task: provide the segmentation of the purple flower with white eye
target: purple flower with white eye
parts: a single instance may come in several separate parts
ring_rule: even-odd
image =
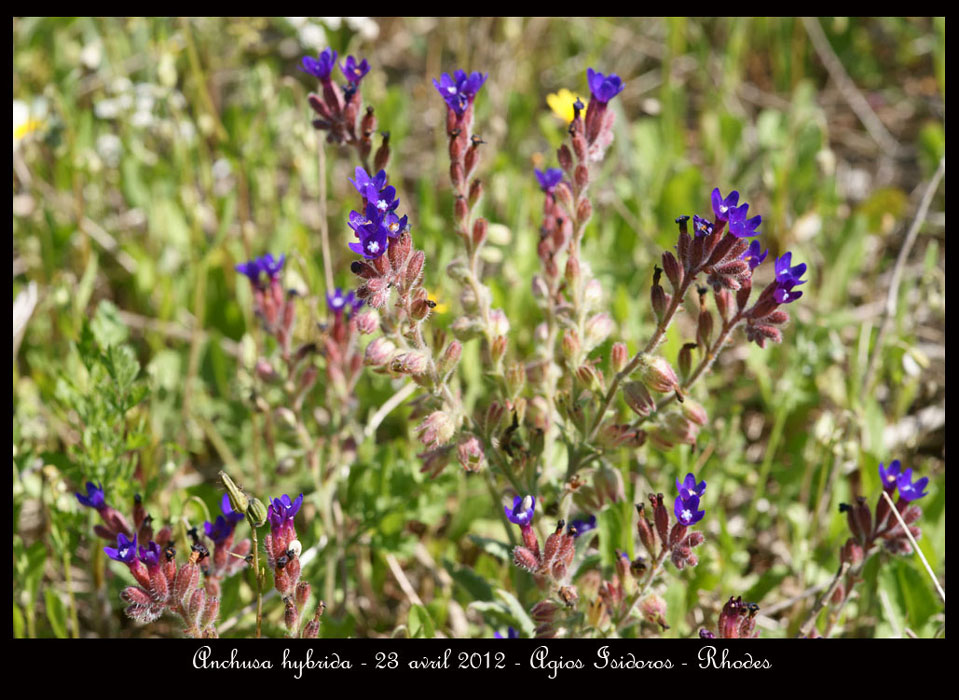
[[[606,76],[588,67],[587,72],[587,79],[589,88],[594,99],[604,104],[620,93],[624,88],[624,84],[620,77],[614,74]]]
[[[674,512],[679,522],[683,525],[688,527],[702,520],[705,514],[705,510],[699,510],[700,500],[700,496],[695,493],[685,492],[682,488],[674,503]]]
[[[337,52],[328,47],[316,58],[308,56],[303,57],[300,69],[307,73],[312,75],[322,81],[328,81],[331,73],[336,64]]]
[[[261,257],[253,259],[245,263],[236,264],[235,269],[248,277],[252,285],[257,288],[261,287],[261,274],[265,273],[271,281],[277,279],[285,263],[285,253],[276,259],[269,253]]]
[[[912,469],[907,469],[897,476],[897,484],[900,498],[905,501],[913,501],[927,495],[925,488],[929,481],[929,477],[924,477],[912,483]]]
[[[548,168],[545,172],[535,169],[534,171],[543,192],[551,193],[558,184],[562,181],[563,175],[563,170],[556,168]]]
[[[328,308],[332,313],[337,314],[345,313],[348,316],[360,308],[364,303],[362,299],[357,299],[353,291],[344,294],[340,288],[336,288],[333,293],[327,293],[326,297]]]
[[[508,629],[506,637],[498,631],[494,631],[494,637],[498,639],[510,638],[509,639],[519,638],[519,634],[517,630],[510,626]]]
[[[489,75],[476,72],[468,74],[463,70],[455,70],[453,78],[446,73],[442,73],[440,80],[433,79],[434,85],[450,109],[458,115],[462,115],[473,100]]]
[[[696,237],[711,235],[714,230],[714,224],[710,221],[694,214],[693,219],[693,230]]]
[[[738,191],[732,191],[724,200],[719,189],[715,188],[711,194],[713,212],[718,221],[728,221],[732,209],[738,204],[739,196]]]
[[[340,64],[340,68],[351,85],[358,86],[363,77],[370,71],[370,65],[365,58],[359,64],[351,54],[345,62]]]
[[[346,178],[352,183],[359,194],[365,197],[368,188],[371,187],[377,192],[385,187],[387,180],[387,175],[385,170],[380,170],[374,178],[368,175],[364,169],[358,166],[355,171],[355,179]]]
[[[86,486],[87,494],[85,497],[79,493],[75,493],[76,497],[81,504],[88,507],[94,508],[99,511],[103,510],[106,506],[102,483],[99,487],[92,482],[87,482]]]
[[[794,287],[805,283],[801,278],[806,269],[806,263],[801,263],[796,266],[790,266],[791,260],[791,252],[788,252],[776,260],[775,266],[777,287],[774,292],[774,297],[777,303],[782,304],[794,301],[802,296],[803,291],[793,291]]]
[[[751,271],[764,261],[768,255],[768,249],[760,254],[761,246],[758,240],[754,240],[740,258],[748,263]]]
[[[689,472],[681,483],[677,478],[676,483],[680,495],[686,495],[693,494],[702,497],[706,489],[706,482],[704,481],[697,484],[695,476]]]
[[[760,224],[762,219],[760,215],[746,220],[749,204],[745,204],[729,210],[728,218],[729,232],[734,236],[741,238],[759,235],[757,228]]]
[[[128,564],[133,564],[136,558],[137,538],[136,533],[131,541],[122,533],[117,534],[117,548],[108,547],[104,547],[104,551],[111,559]]]
[[[259,259],[263,271],[268,275],[271,280],[277,279],[285,263],[285,254],[280,255],[279,259],[274,259],[272,255],[268,253]]]
[[[535,509],[535,498],[529,495],[522,497],[516,495],[512,508],[508,506],[504,506],[504,510],[508,520],[513,523],[524,527],[529,526],[532,520]]]
[[[399,199],[396,199],[396,191],[394,187],[388,186],[382,189],[378,190],[372,184],[368,186],[364,195],[368,202],[368,206],[373,205],[379,218],[389,212],[395,211],[399,204]]]
[[[586,519],[576,519],[571,522],[570,527],[574,534],[574,537],[578,537],[589,531],[596,529],[597,525],[597,519],[595,514]]]
[[[357,229],[356,233],[359,238],[359,243],[350,242],[348,245],[351,250],[367,259],[375,259],[380,257],[386,250],[387,246],[388,232],[387,228],[378,221],[375,221]]]
[[[879,474],[884,490],[891,492],[896,488],[898,478],[902,472],[900,460],[895,460],[889,464],[889,468],[884,468],[883,463],[879,462]]]
[[[162,551],[161,547],[155,541],[150,541],[146,547],[139,546],[139,559],[151,569],[157,567],[161,563]]]

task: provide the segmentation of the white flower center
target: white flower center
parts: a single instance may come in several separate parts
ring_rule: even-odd
[[[684,509],[681,513],[681,519],[684,521],[690,521],[692,518],[692,514],[690,510],[688,509]]]
[[[381,199],[377,201],[376,205],[377,209],[382,210],[386,210],[388,206],[387,202],[385,200]]]
[[[380,247],[377,241],[372,241],[367,246],[368,250],[372,253],[377,253]]]
[[[456,94],[457,90],[456,86],[451,86],[447,88],[447,92],[450,94]]]

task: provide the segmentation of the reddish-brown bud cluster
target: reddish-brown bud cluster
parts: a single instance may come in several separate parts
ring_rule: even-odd
[[[547,539],[541,551],[537,536],[530,525],[521,526],[521,531],[524,544],[515,548],[513,554],[515,564],[539,577],[550,579],[559,584],[565,583],[575,551],[575,532],[572,528],[566,529],[565,521],[560,520],[554,532]]]
[[[704,542],[704,535],[698,531],[689,531],[687,527],[680,522],[676,522],[670,528],[670,514],[663,501],[663,494],[649,494],[648,497],[653,509],[654,521],[650,522],[644,513],[644,504],[637,504],[637,528],[640,540],[650,556],[662,558],[668,553],[673,564],[679,569],[698,565],[698,557],[691,550]]]

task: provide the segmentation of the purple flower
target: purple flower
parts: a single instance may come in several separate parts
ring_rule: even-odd
[[[911,502],[920,498],[927,494],[925,488],[929,481],[929,477],[924,477],[912,483],[912,469],[907,469],[897,476],[897,484],[899,491],[899,495],[902,500]]]
[[[791,252],[788,252],[776,260],[775,266],[777,287],[774,293],[775,300],[780,304],[789,303],[801,297],[803,293],[802,291],[792,291],[794,287],[805,283],[801,278],[806,269],[806,264],[802,263],[790,268],[791,258]]]
[[[217,517],[213,523],[208,522],[204,522],[204,528],[207,536],[216,544],[222,544],[227,538],[233,534],[235,526],[227,521],[222,515]]]
[[[340,68],[351,85],[358,86],[361,80],[369,71],[370,67],[366,59],[364,59],[358,64],[351,54],[345,62],[340,64]]]
[[[694,214],[693,219],[693,228],[695,236],[699,237],[713,234],[714,227],[713,223]]]
[[[303,497],[302,492],[295,501],[291,501],[290,497],[285,494],[277,499],[272,499],[268,511],[268,519],[271,525],[274,530],[279,529],[287,523],[291,523],[302,505]]]
[[[407,215],[400,217],[393,212],[388,212],[383,218],[383,225],[386,229],[389,238],[396,238],[405,231],[409,229],[408,219]]]
[[[337,52],[328,47],[315,59],[309,56],[304,56],[300,68],[301,70],[314,76],[322,81],[329,80],[332,71],[336,63]]]
[[[512,639],[519,638],[519,634],[517,630],[510,626],[508,627],[507,636],[505,637],[498,631],[494,631],[494,637],[498,639],[508,638]]]
[[[367,188],[364,196],[370,205],[374,206],[378,217],[382,217],[388,212],[395,211],[399,204],[399,200],[395,198],[396,196],[396,191],[394,187],[390,186],[378,190],[372,183]]]
[[[150,541],[146,547],[140,546],[139,549],[139,559],[150,568],[158,566],[161,561],[162,549],[156,542]]]
[[[889,468],[884,468],[883,463],[879,462],[879,474],[884,490],[891,492],[896,488],[898,478],[901,473],[901,465],[900,460],[895,460],[889,464]]]
[[[757,216],[746,220],[749,204],[744,204],[736,208],[730,209],[728,216],[729,232],[733,235],[740,238],[760,235],[756,229],[762,221],[761,216]]]
[[[545,172],[541,172],[538,168],[534,170],[536,176],[539,182],[541,188],[544,192],[551,193],[556,186],[560,183],[563,177],[563,170],[556,168],[548,168]]]
[[[587,75],[588,85],[592,94],[593,99],[604,104],[621,92],[624,88],[624,84],[620,77],[614,74],[605,76],[601,73],[595,71],[591,68],[587,68]]]
[[[92,482],[86,482],[87,497],[76,492],[76,497],[81,504],[88,507],[94,508],[99,511],[106,507],[104,492],[101,484],[99,487]]]
[[[738,191],[732,191],[724,200],[718,187],[712,191],[712,206],[715,216],[718,221],[728,221],[732,209],[737,205],[739,197]]]
[[[570,525],[570,528],[573,532],[574,538],[597,528],[597,519],[595,514],[589,516],[587,520],[577,519],[573,520]]]
[[[367,259],[375,259],[380,257],[386,250],[388,235],[388,229],[379,222],[372,222],[355,230],[360,242],[347,244],[351,250]]]
[[[233,511],[230,500],[229,495],[225,493],[224,494],[221,500],[221,510],[227,522],[234,524],[236,524],[243,520],[245,516],[241,513]]]
[[[360,195],[365,196],[367,189],[371,186],[377,191],[386,186],[387,176],[384,170],[380,170],[375,177],[370,177],[363,168],[358,166],[355,171],[355,180],[348,178]]]
[[[706,482],[704,481],[697,484],[695,476],[689,472],[681,483],[677,478],[676,483],[680,495],[688,495],[693,494],[702,497],[706,488]]]
[[[104,552],[112,559],[128,564],[132,564],[135,560],[136,556],[137,538],[135,533],[131,541],[122,533],[117,534],[117,548],[108,547],[104,547]]]
[[[326,294],[328,309],[335,314],[345,313],[349,316],[361,307],[364,303],[362,299],[356,299],[355,294],[352,290],[345,295],[340,288],[336,288],[334,292]]]
[[[768,249],[760,254],[761,247],[758,240],[754,240],[743,254],[740,259],[747,261],[750,267],[750,270],[754,270],[757,266],[763,262],[768,255]]]
[[[260,281],[261,273],[266,273],[270,280],[276,280],[285,263],[285,253],[276,259],[269,253],[261,257],[253,259],[245,263],[236,264],[235,269],[248,277],[255,288],[260,286]]]
[[[523,497],[517,496],[514,499],[513,507],[504,506],[504,510],[508,520],[513,523],[524,527],[530,525],[532,520],[535,508],[535,498],[528,495]]]
[[[674,513],[681,524],[687,527],[701,521],[705,514],[705,510],[699,510],[700,500],[700,496],[695,493],[689,493],[682,488],[674,503]]]
[[[450,109],[458,115],[462,115],[466,109],[473,101],[477,93],[489,75],[476,72],[467,75],[464,70],[456,70],[451,78],[447,73],[443,73],[439,81],[433,80],[434,85]]]

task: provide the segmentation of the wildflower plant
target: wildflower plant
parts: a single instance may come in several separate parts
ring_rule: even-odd
[[[801,594],[792,609],[802,611],[787,632],[805,637],[832,636],[883,569],[920,551],[935,485],[904,457],[838,482],[835,493],[850,502],[828,509],[836,475],[856,472],[845,454],[847,434],[832,441],[830,466],[778,464],[780,441],[790,430],[789,411],[776,415],[771,434],[726,362],[744,362],[766,405],[797,402],[805,389],[777,383],[778,362],[798,363],[812,348],[807,322],[822,316],[818,303],[827,275],[822,251],[781,230],[787,220],[780,191],[739,167],[742,153],[680,197],[648,184],[623,158],[635,150],[637,95],[646,91],[608,65],[583,65],[565,88],[539,86],[555,154],[534,153],[523,173],[502,178],[504,128],[502,66],[435,64],[437,74],[394,86],[395,74],[377,63],[388,52],[364,43],[366,56],[321,45],[285,66],[290,117],[278,131],[316,153],[293,153],[276,190],[301,191],[302,222],[286,209],[271,218],[257,214],[268,179],[235,167],[235,179],[221,177],[235,151],[222,148],[234,117],[220,123],[218,81],[206,80],[188,42],[204,133],[200,163],[216,150],[213,185],[200,178],[183,198],[221,197],[185,236],[193,246],[217,241],[201,258],[210,273],[183,312],[191,326],[175,331],[103,303],[91,319],[83,316],[94,291],[100,298],[96,257],[84,275],[79,323],[56,329],[75,339],[65,373],[43,378],[63,453],[15,450],[15,464],[70,516],[48,527],[69,577],[74,549],[89,557],[94,589],[112,580],[116,617],[101,629],[145,628],[199,639],[238,634],[310,637],[369,634],[488,637],[654,637],[698,633],[704,639],[761,637],[768,602],[755,592],[775,588],[780,562],[759,561],[743,532],[777,555],[756,525],[759,517],[810,538],[809,558],[836,556],[840,565],[831,580],[806,581],[810,562],[797,556],[798,577],[819,595]],[[635,270],[623,288],[610,289],[605,225],[621,213]],[[143,371],[127,327],[190,343],[181,383],[179,357],[164,347]],[[814,519],[769,499],[781,476],[821,504]],[[79,201],[76,227],[111,255],[110,274],[130,263],[88,224]],[[46,574],[17,541],[17,576],[37,582]],[[222,294],[237,301],[218,319],[222,333],[204,331],[203,313],[219,307]],[[417,172],[428,161],[417,135],[432,133],[439,155],[437,173]],[[769,450],[745,476],[745,434]],[[620,193],[635,189],[641,210],[634,226]],[[825,540],[840,524],[849,529],[841,548]],[[872,507],[861,493],[878,477],[881,490]],[[122,171],[132,196],[140,190],[135,169]],[[137,294],[147,295],[154,274],[137,276]],[[177,365],[157,397],[164,362]],[[353,40],[352,29],[335,34],[342,50]],[[700,605],[693,626],[681,605]],[[833,569],[816,569],[809,578],[827,579]],[[28,172],[15,151],[15,174]],[[216,391],[195,387],[214,377]]]

